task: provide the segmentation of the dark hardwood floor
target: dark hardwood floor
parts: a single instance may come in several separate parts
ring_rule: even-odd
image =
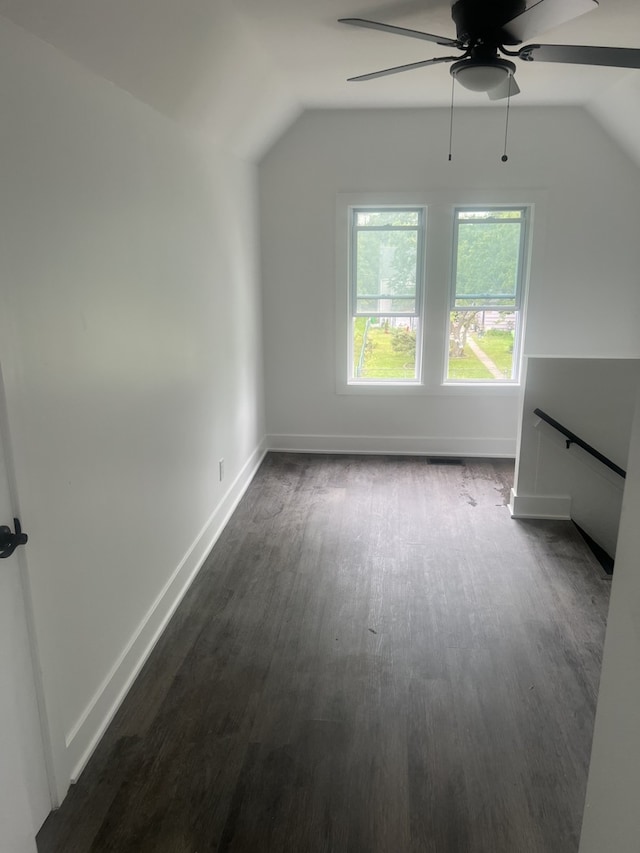
[[[504,504],[514,475],[511,461],[466,459],[464,465],[430,464],[423,458],[270,454],[160,641],[81,778],[38,835],[39,853],[206,853],[210,851],[338,853],[575,853],[578,848],[610,582],[570,522],[514,522]]]

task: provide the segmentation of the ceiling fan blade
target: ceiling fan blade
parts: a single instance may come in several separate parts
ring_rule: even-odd
[[[560,25],[596,8],[600,4],[595,0],[563,0],[559,3],[552,0],[538,0],[523,12],[502,25],[503,32],[507,34],[512,41],[504,42],[513,44],[523,42]]]
[[[354,77],[348,78],[348,82],[369,80],[384,76],[391,75],[439,63],[456,61],[460,57],[438,57],[435,58],[394,67]]]
[[[431,34],[392,25],[381,23],[359,18],[346,18],[338,20],[338,22],[366,28],[375,29],[394,34],[430,41],[443,46],[462,47],[458,41],[450,38]]]
[[[535,44],[525,46],[519,50],[517,55],[523,60],[589,65],[629,68],[640,68],[640,49],[598,46],[570,45],[541,45]]]
[[[509,75],[501,84],[487,93],[490,100],[499,100],[508,98],[520,93],[520,88],[512,75]]]

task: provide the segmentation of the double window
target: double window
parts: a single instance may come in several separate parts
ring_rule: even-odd
[[[429,209],[429,221],[426,206],[349,206],[348,319],[338,325],[347,335],[347,386],[423,386],[425,373],[436,374],[425,353],[441,353],[438,367],[441,384],[489,384],[518,382],[523,308],[529,249],[529,206],[476,206]],[[443,240],[443,222],[449,221],[448,240]],[[433,221],[437,237],[429,236]]]

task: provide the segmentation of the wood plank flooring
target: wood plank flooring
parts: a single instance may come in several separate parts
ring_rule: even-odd
[[[575,853],[578,848],[610,582],[571,523],[512,521],[504,504],[513,476],[513,462],[466,459],[464,465],[430,464],[423,458],[269,454],[244,498],[142,672],[84,773],[38,835],[39,853],[272,853]]]

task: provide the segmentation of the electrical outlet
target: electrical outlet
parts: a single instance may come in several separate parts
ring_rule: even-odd
[[[224,476],[224,458],[219,459],[219,480],[223,482]]]

